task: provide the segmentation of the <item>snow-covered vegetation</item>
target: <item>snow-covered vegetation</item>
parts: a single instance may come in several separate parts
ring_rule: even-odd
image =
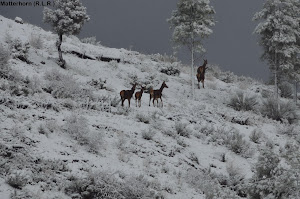
[[[294,105],[289,98],[280,98],[280,112],[276,112],[276,104],[272,94],[274,87],[247,77],[237,76],[230,72],[224,72],[219,67],[208,64],[205,89],[196,89],[193,101],[190,90],[190,74],[188,68],[173,57],[165,55],[145,55],[137,52],[104,47],[94,40],[86,40],[82,43],[76,36],[63,36],[61,47],[66,63],[66,69],[61,68],[57,62],[56,42],[58,35],[29,24],[20,24],[0,16],[0,185],[0,199],[27,198],[51,199],[74,198],[104,198],[125,199],[143,198],[178,199],[205,198],[210,199],[247,198],[296,198],[299,193],[299,148],[300,144],[299,107]],[[136,107],[133,99],[130,109],[126,100],[121,108],[119,94],[121,90],[129,90],[134,82],[138,84],[136,90],[140,90],[140,86],[145,86],[141,107]],[[158,89],[164,80],[168,86],[162,93],[164,107],[149,106],[149,88]],[[101,61],[101,56],[117,59],[110,62]]]

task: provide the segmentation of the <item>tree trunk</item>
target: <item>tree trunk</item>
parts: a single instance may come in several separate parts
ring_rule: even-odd
[[[194,74],[194,36],[192,32],[192,49],[191,47],[192,55],[192,60],[191,71],[192,69],[191,73],[192,79],[191,78],[192,82],[192,99],[195,100],[195,92],[194,94],[195,90],[195,86],[194,79],[195,79]]]
[[[59,39],[57,43],[58,52],[59,56],[59,65],[63,68],[65,68],[65,65],[66,63],[62,56],[61,46],[62,42],[62,38],[63,34],[59,34]]]

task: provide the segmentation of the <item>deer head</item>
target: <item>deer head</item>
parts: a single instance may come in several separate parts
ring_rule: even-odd
[[[165,80],[162,85],[163,88],[168,88],[168,87],[165,82]]]

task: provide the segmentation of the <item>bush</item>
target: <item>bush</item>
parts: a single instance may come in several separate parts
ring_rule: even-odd
[[[30,46],[29,43],[27,43],[23,44],[19,39],[17,39],[13,41],[12,46],[12,54],[13,58],[15,58],[20,59],[20,60],[29,64],[31,63],[28,59],[28,54]]]
[[[258,102],[257,101],[255,96],[249,96],[242,91],[237,91],[235,95],[232,96],[228,105],[234,109],[238,111],[244,110],[245,111],[255,110],[254,109]]]
[[[7,48],[5,48],[1,43],[0,46],[0,78],[6,78],[6,80],[9,76],[10,67],[8,65],[8,60],[10,59],[11,51]]]
[[[150,123],[150,119],[149,116],[144,115],[146,114],[141,113],[137,113],[136,115],[136,119],[137,118],[139,122],[144,122],[142,123],[149,124]]]
[[[189,139],[191,132],[189,130],[188,128],[187,130],[187,124],[180,122],[176,122],[175,124],[175,128],[178,135],[185,137],[188,137]]]
[[[278,110],[278,105],[276,99],[274,98],[269,98],[263,102],[263,105],[260,110],[261,114],[275,120],[283,122],[285,120],[286,120],[290,123],[292,123],[297,120],[298,117],[295,110],[297,110],[296,109],[293,103],[289,102],[283,102],[279,100],[278,99],[280,108]]]
[[[87,97],[84,95],[86,95],[80,87],[78,83],[73,79],[71,75],[65,75],[61,73],[56,69],[52,69],[51,71],[47,71],[45,74],[45,79],[48,80],[47,85],[46,83],[46,88],[43,89],[50,93],[51,93],[54,98],[68,98],[75,99],[81,97]]]
[[[13,187],[14,188],[18,189],[22,189],[28,182],[28,178],[20,171],[16,171],[12,173],[7,177],[6,183]]]
[[[99,46],[101,45],[99,40],[98,43],[96,37],[97,36],[92,36],[94,37],[88,37],[81,39],[81,42],[84,43],[90,44],[94,45]]]
[[[290,83],[286,82],[282,82],[284,83],[280,83],[278,86],[278,88],[279,88],[281,92],[280,93],[281,97],[287,98],[291,98],[293,95],[293,87]]]
[[[88,84],[98,89],[106,89],[106,80],[102,80],[100,77],[99,80],[96,80],[92,79],[92,80],[88,82]]]
[[[154,130],[150,129],[148,131],[144,131],[142,134],[142,138],[146,139],[147,140],[152,140],[154,136],[156,133]]]
[[[155,198],[159,198],[159,194],[155,194],[155,193],[151,188],[151,183],[142,176],[135,176],[125,179],[123,183],[119,182],[115,176],[102,172],[89,175],[87,178],[74,178],[69,184],[64,191],[69,195],[73,195],[78,194],[80,198],[85,199],[89,199],[93,198],[98,199],[102,198],[109,199],[126,199]]]
[[[34,34],[31,34],[31,36],[29,40],[30,45],[35,48],[38,49],[42,49],[44,44],[43,39],[42,41],[41,35],[38,35],[38,36]]]
[[[87,119],[82,116],[72,113],[71,115],[65,118],[66,122],[66,132],[69,134],[76,140],[81,144],[85,144],[88,142],[87,137],[87,136],[90,131],[88,125]]]
[[[180,70],[178,68],[178,64],[174,63],[172,64],[164,64],[164,65],[160,67],[160,72],[168,75],[175,76],[179,76],[180,74]]]
[[[257,144],[259,144],[261,140],[263,133],[261,130],[262,129],[254,129],[251,133],[249,137],[251,141],[252,141]]]
[[[243,135],[239,133],[236,129],[231,129],[227,134],[225,140],[225,145],[232,151],[237,154],[239,154],[243,157],[248,158],[246,157],[251,157],[253,154],[253,152],[251,148],[250,147],[250,143],[243,139]]]

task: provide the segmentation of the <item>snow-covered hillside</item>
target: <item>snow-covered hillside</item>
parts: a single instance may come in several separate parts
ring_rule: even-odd
[[[189,68],[179,63],[168,60],[168,56],[154,55],[145,55],[132,51],[110,48],[83,43],[75,36],[64,37],[62,47],[67,65],[67,69],[60,68],[57,64],[56,35],[29,24],[20,24],[0,16],[0,42],[5,50],[10,46],[12,50],[7,65],[1,67],[0,92],[0,198],[48,198],[170,198],[174,199],[229,198],[238,198],[245,197],[249,182],[255,172],[255,165],[262,152],[271,147],[281,160],[280,165],[289,165],[283,155],[288,153],[287,143],[297,148],[299,144],[299,123],[289,115],[284,117],[295,121],[291,124],[270,119],[260,111],[266,98],[271,95],[273,88],[250,78],[236,76],[229,72],[223,72],[211,64],[206,75],[205,88],[196,89],[195,101],[191,99]],[[121,108],[120,90],[129,90],[133,83],[138,83],[136,91],[143,85],[149,88],[159,89],[164,80],[168,87],[163,90],[163,107],[149,106],[149,92],[143,94],[141,108],[137,107],[133,98],[129,109],[127,99]],[[253,97],[257,102],[251,111],[238,111],[228,105],[238,92]],[[159,71],[168,68],[180,68],[180,76],[168,75]],[[116,61],[108,62],[100,61],[101,56],[120,59],[120,64]],[[289,102],[287,98],[282,101]]]

